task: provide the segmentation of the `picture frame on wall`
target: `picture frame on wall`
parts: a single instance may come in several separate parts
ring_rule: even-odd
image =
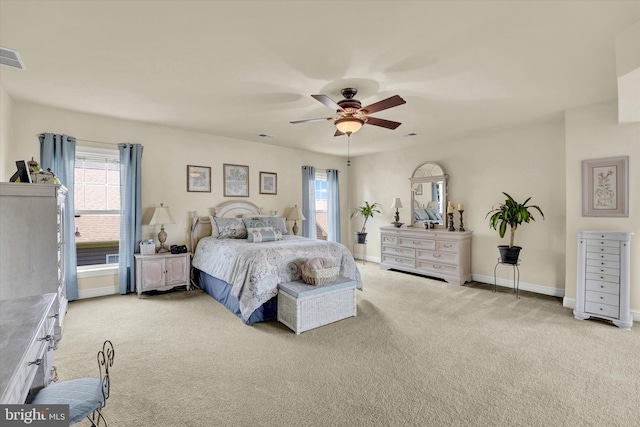
[[[628,217],[628,156],[587,160],[583,160],[582,167],[583,207],[582,216],[607,217]]]
[[[262,170],[259,174],[260,190],[259,189],[260,194],[264,194],[277,195],[277,174],[270,172],[262,172]]]
[[[204,166],[187,165],[187,192],[211,192],[211,168]]]
[[[249,166],[243,165],[227,164],[223,164],[223,189],[225,197],[249,197]]]

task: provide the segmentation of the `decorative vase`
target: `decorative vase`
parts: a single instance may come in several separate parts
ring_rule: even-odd
[[[498,245],[498,250],[499,248],[501,258],[501,262],[505,264],[517,264],[519,259],[519,254],[522,247],[516,246],[510,247],[507,245]]]

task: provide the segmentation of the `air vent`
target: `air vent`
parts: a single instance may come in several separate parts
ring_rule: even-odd
[[[20,69],[25,69],[24,65],[17,51],[4,47],[0,47],[0,64],[3,65],[9,66]]]

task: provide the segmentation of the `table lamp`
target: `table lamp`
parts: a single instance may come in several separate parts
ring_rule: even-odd
[[[161,206],[155,208],[153,215],[148,225],[154,225],[161,224],[161,229],[158,235],[158,239],[160,243],[160,247],[157,253],[165,253],[170,251],[164,246],[164,244],[167,238],[167,234],[164,229],[164,224],[174,224],[175,222],[171,216],[170,212],[168,207],[164,207],[162,202]]]
[[[294,224],[292,228],[293,234],[296,235],[298,231],[297,220],[306,220],[301,210],[298,206],[299,205],[295,205],[295,206],[291,208],[289,213],[287,217],[288,220],[294,220]]]
[[[400,199],[401,198],[395,197],[390,207],[396,209],[395,217],[395,221],[391,223],[398,227],[400,227],[403,223],[399,222],[399,211],[398,209],[403,207],[402,203]]]

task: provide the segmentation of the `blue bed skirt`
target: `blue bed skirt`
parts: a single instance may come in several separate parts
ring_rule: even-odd
[[[230,311],[241,319],[245,324],[250,325],[257,322],[272,320],[276,319],[277,315],[277,296],[274,297],[253,312],[247,320],[243,319],[240,310],[238,300],[231,294],[232,286],[226,282],[216,278],[200,270],[195,269],[202,289],[226,307]]]

